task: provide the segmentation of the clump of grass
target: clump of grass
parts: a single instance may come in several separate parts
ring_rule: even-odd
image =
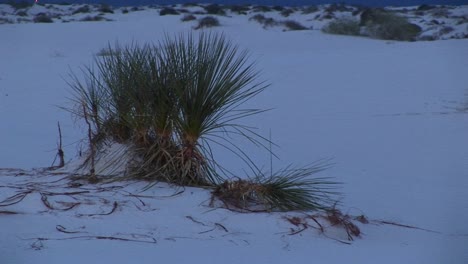
[[[80,19],[80,21],[87,22],[95,22],[107,20],[106,18],[100,15],[95,15],[97,16],[87,16],[85,17]]]
[[[275,26],[279,24],[277,21],[272,18],[266,17],[262,14],[257,14],[249,18],[249,20],[252,20],[257,22],[263,25],[264,28],[271,27]]]
[[[318,164],[310,167],[297,169],[287,168],[268,176],[261,174],[255,178],[250,180],[244,180],[240,179],[227,181],[220,185],[213,191],[212,204],[216,198],[223,202],[226,208],[244,211],[288,211],[327,210],[333,207],[336,202],[331,198],[337,194],[334,190],[337,183],[325,178],[310,178],[310,176],[327,168],[327,166]]]
[[[52,18],[48,15],[44,13],[40,13],[36,15],[33,20],[35,24],[36,23],[53,23],[53,22]]]
[[[130,145],[134,162],[128,169],[132,177],[150,180],[157,180],[184,185],[212,185],[220,181],[216,170],[217,164],[211,155],[209,144],[211,135],[219,145],[219,133],[238,133],[249,134],[248,129],[234,123],[237,119],[261,112],[260,110],[238,110],[238,105],[262,91],[266,86],[255,81],[257,74],[253,69],[253,64],[247,64],[247,52],[238,52],[238,48],[226,40],[224,36],[200,33],[198,41],[191,35],[168,38],[157,47],[152,45],[108,48],[106,55],[96,60],[98,71],[88,68],[86,74],[87,83],[83,84],[75,78],[72,87],[76,95],[74,100],[78,107],[73,112],[80,117],[84,115],[78,105],[84,105],[86,115],[93,124],[93,140],[98,146],[101,142],[110,141]]]
[[[90,7],[87,5],[83,5],[85,6],[80,7],[72,12],[73,15],[80,13],[90,13],[91,11]]]
[[[110,5],[106,4],[101,4],[98,9],[98,12],[104,13],[108,13],[112,14],[114,13],[113,9]]]
[[[389,40],[410,41],[415,40],[422,30],[419,26],[411,23],[404,17],[403,17],[382,9],[367,9],[361,14],[361,18],[360,25],[365,27],[366,34],[371,37],[381,39]]]
[[[283,21],[282,23],[287,29],[292,31],[301,30],[305,30],[309,29],[298,22],[293,20],[285,20],[287,21]]]
[[[96,59],[93,67],[88,67],[83,71],[85,75],[84,82],[72,73],[70,85],[74,93],[73,101],[76,106],[69,110],[77,117],[85,120],[88,130],[89,153],[86,165],[91,167],[89,179],[98,179],[99,171],[95,169],[110,143],[124,145],[124,151],[108,154],[112,157],[105,164],[106,168],[114,168],[119,164],[125,164],[126,178],[147,180],[153,182],[162,181],[178,185],[203,186],[213,188],[213,197],[240,210],[255,211],[324,210],[330,206],[336,183],[324,178],[309,178],[328,167],[320,164],[298,169],[286,168],[268,176],[258,170],[250,157],[239,147],[232,144],[230,135],[242,136],[248,141],[263,147],[269,141],[257,134],[250,128],[239,123],[241,119],[261,113],[263,109],[242,109],[241,105],[263,91],[269,85],[257,80],[259,73],[249,61],[247,51],[241,51],[222,35],[211,33],[201,33],[196,36],[189,34],[166,38],[157,45],[140,45],[134,44],[122,48],[118,45],[104,49]],[[212,151],[214,144],[230,150],[243,160],[257,175],[250,180],[225,180],[223,166],[216,160]]]
[[[28,16],[28,13],[25,11],[23,10],[21,10],[16,13],[17,16],[26,17]]]
[[[253,12],[271,12],[272,10],[272,8],[268,6],[260,5],[256,6],[255,5],[252,9]]]
[[[293,11],[295,10],[289,9],[284,9],[280,11],[280,14],[284,17],[288,17],[295,12]]]
[[[207,14],[214,15],[225,15],[226,13],[223,8],[223,7],[217,4],[211,4],[209,5],[203,6]]]
[[[164,7],[166,8],[161,9],[159,13],[161,15],[159,16],[172,15],[179,15],[179,12],[173,8],[169,7]]]
[[[231,5],[233,6],[229,6],[230,11],[239,14],[247,14],[247,12],[251,10],[250,6],[246,5]]]
[[[184,15],[181,19],[181,21],[185,22],[190,21],[196,20],[197,19],[196,16],[195,16],[191,14],[188,14]]]
[[[317,6],[313,5],[312,6],[308,6],[306,7],[302,10],[302,14],[311,14],[316,12],[320,10],[319,9]]]
[[[199,18],[198,25],[194,28],[196,29],[207,28],[220,26],[220,23],[218,19],[214,17],[210,16],[207,16],[200,19]]]
[[[351,18],[341,18],[330,22],[325,26],[322,29],[323,32],[331,34],[348,35],[356,36],[360,35],[360,28],[359,21]]]

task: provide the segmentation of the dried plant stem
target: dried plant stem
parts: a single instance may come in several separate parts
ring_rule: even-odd
[[[95,172],[95,152],[96,150],[94,142],[93,144],[92,128],[90,123],[88,119],[88,113],[87,113],[85,104],[83,103],[82,108],[83,106],[83,113],[84,119],[88,127],[88,137],[90,153],[90,159],[91,165],[90,172],[88,180],[91,184],[97,182],[97,178]]]
[[[60,168],[64,166],[65,165],[64,156],[64,152],[62,148],[62,136],[60,124],[61,123],[57,122],[59,135],[59,141],[58,152],[57,154],[59,158],[59,163],[58,167]]]

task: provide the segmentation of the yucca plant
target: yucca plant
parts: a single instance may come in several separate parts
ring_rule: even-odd
[[[266,88],[264,83],[256,81],[258,73],[248,61],[247,51],[238,51],[238,47],[231,44],[223,35],[202,33],[195,37],[191,34],[183,35],[174,38],[166,37],[158,46],[150,45],[107,48],[107,54],[96,59],[96,71],[92,68],[87,68],[87,83],[83,86],[75,76],[72,86],[76,93],[75,100],[79,105],[84,105],[88,116],[92,116],[97,135],[99,134],[118,142],[131,144],[138,161],[132,168],[131,175],[149,179],[160,179],[178,184],[191,185],[212,185],[221,181],[217,169],[218,165],[212,157],[210,143],[215,142],[220,143],[218,133],[234,133],[243,135],[255,142],[261,140],[247,128],[236,123],[238,119],[262,112],[258,109],[240,110],[239,106]]]
[[[263,147],[272,143],[239,121],[244,118],[265,111],[260,109],[241,109],[243,104],[264,90],[268,85],[258,80],[259,73],[249,61],[248,51],[241,51],[221,34],[201,33],[196,35],[188,34],[171,37],[167,36],[157,45],[141,45],[134,44],[124,47],[107,47],[105,56],[96,57],[95,66],[84,68],[85,80],[84,84],[74,75],[71,83],[74,93],[74,101],[77,106],[72,112],[77,116],[92,122],[91,144],[99,153],[100,142],[116,142],[125,145],[125,150],[111,156],[106,167],[118,166],[120,160],[126,163],[126,177],[144,179],[152,182],[163,181],[179,185],[208,186],[214,190],[213,194],[221,200],[242,209],[249,210],[259,206],[269,211],[325,209],[330,203],[335,183],[323,178],[309,179],[311,175],[328,167],[321,164],[298,169],[286,168],[268,176],[261,172],[242,148],[231,143],[226,136],[232,135],[244,137],[247,141]],[[216,161],[212,151],[213,143],[233,152],[246,162],[256,176],[249,180],[225,180],[225,169]]]

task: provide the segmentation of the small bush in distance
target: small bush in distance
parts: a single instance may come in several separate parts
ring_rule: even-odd
[[[185,22],[190,21],[196,20],[197,19],[196,16],[195,16],[191,14],[188,14],[184,15],[181,19],[181,21]]]
[[[292,31],[301,30],[305,30],[309,29],[298,22],[293,20],[285,20],[287,21],[283,21],[282,23],[287,29]]]
[[[272,10],[272,8],[268,6],[258,5],[260,6],[254,6],[252,10],[254,11],[252,12],[271,12]]]
[[[105,17],[98,15],[94,16],[87,16],[83,18],[80,19],[80,21],[87,22],[95,22],[107,20]]]
[[[290,9],[283,9],[280,13],[283,17],[287,17],[294,13],[294,10]]]
[[[91,10],[89,6],[87,5],[83,5],[85,6],[80,7],[71,13],[74,15],[74,14],[83,13],[87,13],[91,12]]]
[[[278,22],[276,21],[272,18],[266,17],[262,14],[257,14],[249,18],[250,22],[252,20],[257,22],[263,25],[264,28],[270,27],[278,25]]]
[[[98,7],[98,12],[104,13],[108,13],[112,14],[114,13],[113,9],[110,5],[106,4],[101,4],[99,8]]]
[[[226,14],[224,10],[220,5],[216,4],[211,4],[203,7],[207,13],[207,14],[214,15],[224,15]]]
[[[194,28],[196,29],[207,28],[220,26],[220,23],[218,19],[214,17],[210,16],[207,16],[200,19],[199,18],[198,25]]]
[[[306,7],[302,10],[302,14],[309,14],[314,13],[320,10],[319,9],[317,6],[313,5],[312,6],[308,6]]]
[[[340,18],[338,19],[330,22],[325,26],[322,29],[323,32],[331,34],[348,35],[356,36],[360,35],[360,30],[359,21],[351,18]]]
[[[382,9],[367,9],[361,14],[361,18],[360,25],[365,26],[365,30],[367,34],[371,37],[381,39],[390,40],[407,41],[411,41],[415,39],[421,33],[422,29],[418,25],[410,23],[405,17],[399,16],[395,14]]]
[[[166,8],[161,9],[159,13],[160,16],[171,15],[179,15],[179,12],[173,8],[168,7],[164,7]]]
[[[44,13],[40,13],[36,15],[33,20],[36,23],[53,23],[53,21],[51,17]]]
[[[250,6],[244,5],[231,5],[233,6],[229,6],[230,11],[238,14],[247,14],[248,11],[250,11]]]

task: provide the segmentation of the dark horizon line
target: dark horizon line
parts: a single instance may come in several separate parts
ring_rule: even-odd
[[[349,0],[345,1],[341,0],[334,1],[326,0],[290,0],[288,1],[280,0],[217,0],[205,1],[201,0],[197,1],[191,0],[134,0],[132,1],[124,0],[47,0],[39,0],[39,4],[61,4],[65,3],[72,4],[107,4],[118,7],[125,6],[167,5],[191,3],[210,4],[233,5],[256,5],[279,6],[301,6],[327,4],[332,4],[336,3],[341,4],[366,6],[373,7],[396,6],[419,6],[424,4],[433,5],[468,5],[468,0],[408,0],[404,1],[388,0],[373,1],[371,0]],[[7,4],[12,2],[19,3],[26,3],[31,2],[32,5],[35,0],[0,0],[0,3]]]

